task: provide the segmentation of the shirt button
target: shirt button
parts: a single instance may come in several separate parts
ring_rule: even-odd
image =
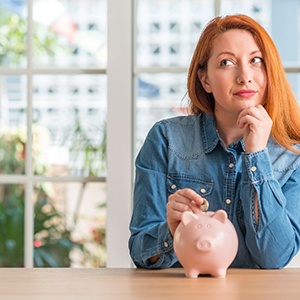
[[[200,192],[203,194],[206,193],[206,189],[205,188],[201,188]]]
[[[229,168],[233,168],[234,166],[233,162],[232,164],[231,162],[229,165]]]
[[[176,184],[173,184],[171,187],[171,189],[174,189],[172,190],[176,189]]]
[[[228,204],[231,204],[231,200],[230,199],[226,199],[225,203],[226,201],[226,204],[230,205]]]
[[[164,243],[164,247],[167,248],[169,246],[168,242],[165,241]]]
[[[251,169],[252,172],[255,172],[257,170],[256,166],[252,166]]]

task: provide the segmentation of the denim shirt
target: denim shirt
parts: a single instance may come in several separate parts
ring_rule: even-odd
[[[300,245],[300,156],[284,148],[270,138],[266,149],[253,153],[246,153],[243,148],[243,139],[226,148],[217,132],[213,115],[201,114],[200,115],[182,116],[160,121],[155,124],[150,131],[136,159],[136,174],[134,191],[133,212],[130,224],[131,235],[129,241],[129,247],[131,258],[137,267],[150,268],[167,268],[180,265],[173,250],[173,238],[169,231],[166,218],[166,207],[168,196],[180,189],[189,188],[208,200],[211,212],[222,208],[226,211],[237,232],[239,242],[238,253],[231,266],[241,268],[281,268],[288,264],[297,253]],[[254,209],[254,201],[256,192],[258,197],[258,220],[256,221]],[[149,258],[160,253],[159,259],[151,265]],[[300,149],[299,144],[294,147]]]

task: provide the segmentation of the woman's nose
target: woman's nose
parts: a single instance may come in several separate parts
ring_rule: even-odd
[[[243,84],[251,83],[251,79],[249,78],[238,76],[236,80],[239,85],[245,85]]]
[[[236,80],[239,85],[242,85],[246,84],[251,83],[251,77],[250,70],[247,69],[247,67],[241,67],[238,73]]]

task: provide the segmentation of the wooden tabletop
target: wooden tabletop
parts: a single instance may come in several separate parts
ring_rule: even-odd
[[[43,300],[47,299],[64,300],[71,300],[116,299],[125,300],[130,299],[145,300],[149,299],[154,300],[166,299],[179,300],[201,299],[236,300],[273,300],[282,299],[287,300],[300,299],[300,268],[288,268],[280,270],[263,270],[229,269],[225,278],[215,278],[207,276],[202,276],[195,279],[186,278],[182,269],[147,270],[137,269],[108,269],[62,268],[58,269],[48,268],[35,268],[29,269],[19,268],[0,268],[0,299],[7,300]]]

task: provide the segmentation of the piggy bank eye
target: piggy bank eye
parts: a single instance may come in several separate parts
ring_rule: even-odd
[[[207,225],[206,223],[206,228],[210,229],[211,227],[212,229],[212,226],[209,222]]]
[[[196,228],[197,226],[197,229],[201,229],[202,228],[202,224],[197,224]]]

